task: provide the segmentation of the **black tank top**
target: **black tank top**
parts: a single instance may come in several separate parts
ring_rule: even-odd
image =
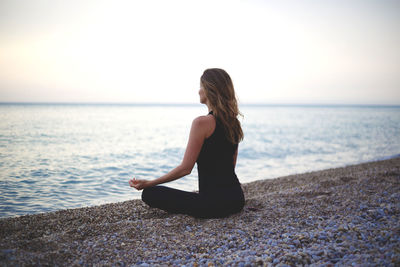
[[[205,139],[198,157],[197,162],[199,181],[199,192],[212,192],[222,188],[233,187],[231,186],[240,185],[234,169],[233,157],[238,147],[238,144],[233,144],[227,139],[224,128],[216,117],[216,126],[214,131],[211,136]],[[208,114],[213,114],[212,111]]]

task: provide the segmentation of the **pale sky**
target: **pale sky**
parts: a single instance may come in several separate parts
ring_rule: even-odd
[[[62,1],[0,0],[0,102],[51,102],[198,103],[199,78],[205,68],[216,67],[225,69],[231,76],[241,103],[304,104],[400,104],[400,1],[371,0],[304,1],[300,0],[286,1],[239,0],[163,1]]]

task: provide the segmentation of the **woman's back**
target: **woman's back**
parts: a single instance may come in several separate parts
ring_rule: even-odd
[[[199,189],[200,193],[213,191],[219,189],[239,185],[239,182],[234,169],[234,156],[237,150],[238,146],[237,144],[232,144],[227,137],[224,129],[220,122],[216,118],[216,124],[214,132],[206,139],[205,139],[199,155],[197,161],[199,180]]]

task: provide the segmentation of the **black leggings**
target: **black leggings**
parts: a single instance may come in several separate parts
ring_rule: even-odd
[[[162,186],[157,186],[144,189],[142,193],[142,200],[151,207],[158,208],[168,212],[184,214],[199,218],[216,218],[225,217],[241,211],[245,202],[243,193],[240,185],[232,187],[219,189],[212,193],[201,193],[189,192]]]

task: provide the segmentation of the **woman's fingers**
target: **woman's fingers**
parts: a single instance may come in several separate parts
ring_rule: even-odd
[[[136,184],[137,186],[138,181],[138,179],[137,181],[134,177],[134,179],[129,180],[129,184],[131,187],[135,187]]]
[[[145,180],[138,180],[134,178],[130,180],[129,179],[129,184],[132,188],[133,187],[138,190],[141,190],[145,188],[145,185],[147,181]]]

